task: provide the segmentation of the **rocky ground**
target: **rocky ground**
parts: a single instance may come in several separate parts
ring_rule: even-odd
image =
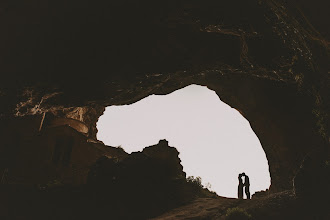
[[[199,198],[188,204],[170,211],[160,216],[152,219],[155,220],[170,220],[174,219],[181,220],[225,220],[228,209],[237,207],[243,209],[253,217],[251,218],[257,220],[265,219],[269,220],[276,219],[304,219],[308,220],[317,219],[329,219],[330,213],[323,207],[316,207],[309,203],[305,203],[297,199],[294,195],[292,191],[286,191],[274,194],[273,194],[258,198],[255,198],[251,200],[241,200],[230,198],[219,197],[213,198]]]

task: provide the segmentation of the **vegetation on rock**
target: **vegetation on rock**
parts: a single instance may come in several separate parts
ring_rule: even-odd
[[[245,211],[245,210],[241,208],[236,207],[234,208],[229,208],[227,211],[226,216],[226,220],[251,220],[252,218],[252,216]]]

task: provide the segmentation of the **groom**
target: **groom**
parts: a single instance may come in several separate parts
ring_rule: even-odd
[[[248,200],[249,198],[250,200],[250,184],[249,177],[244,173],[242,173],[242,177],[243,175],[245,179],[244,180],[245,193]]]

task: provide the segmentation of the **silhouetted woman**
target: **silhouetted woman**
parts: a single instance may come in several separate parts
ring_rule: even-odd
[[[239,183],[238,188],[238,199],[243,199],[243,188],[244,184],[243,186],[242,174],[239,174],[238,179]]]
[[[250,184],[249,177],[244,173],[241,175],[245,177],[244,185],[245,187],[245,192],[247,199],[250,199]]]

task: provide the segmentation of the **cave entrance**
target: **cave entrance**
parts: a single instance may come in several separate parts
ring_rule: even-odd
[[[97,126],[98,131],[97,138],[110,146],[120,146],[127,152],[141,151],[144,147],[153,145],[158,143],[161,138],[169,141],[169,145],[177,148],[180,153],[181,164],[188,176],[201,176],[203,185],[211,185],[211,190],[222,196],[237,198],[238,174],[244,172],[250,177],[251,187],[251,195],[257,191],[268,189],[270,185],[270,176],[267,158],[258,138],[252,129],[248,121],[236,110],[221,101],[215,92],[203,86],[191,85],[167,95],[151,95],[131,105],[115,106],[108,106],[104,113],[99,119]]]

